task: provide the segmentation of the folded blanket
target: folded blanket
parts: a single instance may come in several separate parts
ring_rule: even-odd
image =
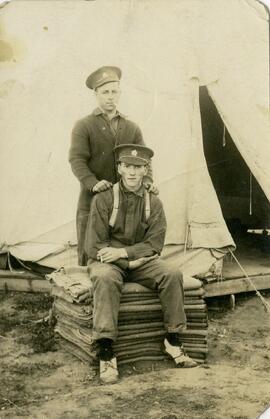
[[[197,288],[199,289],[194,289],[188,290],[190,289],[185,290],[184,294],[186,298],[187,297],[192,297],[196,296],[203,297],[205,294],[205,290],[202,288]]]
[[[134,294],[143,292],[146,293],[153,293],[153,291],[145,287],[140,284],[133,282],[125,282],[123,289],[123,294]],[[184,278],[184,291],[191,291],[199,289],[202,287],[202,282],[199,280],[195,278],[191,277],[186,277],[188,278]]]
[[[68,326],[60,321],[58,321],[56,326],[56,330],[57,332],[61,329],[61,333],[65,334],[65,338],[69,337],[71,341],[75,342],[79,341],[84,343],[84,344],[89,346],[93,345],[94,341],[92,335],[92,330],[88,329],[88,330],[80,328],[72,328]]]
[[[75,319],[72,317],[64,315],[61,313],[57,311],[55,311],[55,313],[57,321],[65,324],[69,327],[77,329],[78,328],[83,330],[84,329],[88,329],[92,330],[93,324],[92,319],[88,321],[84,321],[76,319]]]
[[[75,266],[76,267],[63,268],[58,271],[53,272],[45,277],[50,280],[54,284],[63,289],[74,299],[74,301],[78,299],[82,294],[89,293],[92,289],[92,284],[89,278],[87,271],[87,267],[83,267]]]
[[[165,333],[165,330],[159,330],[155,331],[151,331],[135,333],[130,334],[127,336],[123,336],[119,337],[118,341],[121,342],[124,340],[132,341],[133,340],[147,338],[156,337],[160,336],[164,337]]]
[[[187,328],[191,330],[202,329],[207,329],[208,325],[207,321],[203,322],[203,320],[201,323],[191,322],[188,321],[187,324]]]
[[[148,322],[146,323],[139,323],[123,324],[118,326],[118,330],[121,331],[129,330],[130,331],[139,327],[141,330],[145,329],[149,329],[151,328],[156,329],[154,328],[160,329],[164,329],[164,323],[162,322]]]
[[[147,305],[139,304],[135,305],[123,304],[124,305],[121,304],[119,309],[119,313],[127,313],[146,312],[156,312],[154,311],[161,312],[162,310],[162,308],[160,303],[156,304]]]
[[[91,294],[92,290],[92,284],[90,280],[87,267],[77,266],[71,266],[59,270],[46,275],[46,278],[51,282],[63,289],[75,300],[79,301],[79,297],[87,294]],[[125,282],[123,289],[123,294],[131,293],[134,294],[142,292],[147,293],[153,293],[153,291],[149,290],[145,287],[141,285],[134,282]],[[202,285],[201,281],[195,278],[191,277],[184,277],[184,290],[195,290],[200,289]]]
[[[188,352],[198,353],[202,353],[206,354],[208,353],[208,349],[207,346],[197,345],[193,345],[185,343],[183,343],[184,349]]]
[[[127,321],[134,322],[132,323],[139,321],[143,322],[151,320],[156,321],[162,321],[163,319],[163,315],[161,311],[156,311],[150,312],[152,311],[147,312],[143,311],[145,312],[135,312],[137,313],[131,312],[120,312],[118,321],[120,325],[121,324],[125,323]]]
[[[145,347],[143,348],[133,347],[133,349],[125,350],[121,350],[116,352],[117,359],[121,358],[121,357],[125,358],[130,357],[134,355],[163,355],[163,352],[161,348],[157,345],[149,344],[150,345],[145,345]]]
[[[187,306],[189,305],[184,305],[186,313],[187,311],[191,312],[193,311],[194,312],[200,312],[205,314],[206,316],[207,314],[207,306],[204,304],[202,304],[201,307],[199,305],[195,305]]]
[[[97,367],[97,360],[90,355],[79,347],[61,337],[58,338],[60,348],[64,350],[70,354],[88,365],[93,365]],[[131,358],[121,358],[117,360],[118,365],[122,365],[128,363],[134,363],[142,361],[157,362],[163,361],[167,358],[164,354],[158,355],[144,355],[139,356],[135,356]]]
[[[142,329],[137,327],[137,329],[131,329],[122,331],[118,331],[118,340],[121,340],[121,337],[125,336],[138,335],[141,333],[144,333],[146,330],[149,334],[159,331],[159,332],[163,331],[164,335],[166,333],[165,329],[155,328],[150,327],[146,329]],[[154,333],[153,336],[155,336]]]
[[[199,339],[195,338],[193,339],[183,338],[185,339],[181,339],[181,343],[192,344],[202,346],[207,346],[207,340],[205,339]]]
[[[140,284],[125,282],[120,304],[117,341],[113,345],[117,358],[118,364],[142,361],[159,361],[169,359],[164,353],[164,339],[166,332],[164,328],[162,309],[157,291],[150,290]],[[85,362],[93,364],[96,360],[96,346],[92,336],[93,319],[92,314],[93,304],[92,285],[87,272],[87,268],[76,266],[47,275],[53,283],[52,292],[54,299],[53,309],[57,319],[55,331],[63,348]],[[207,308],[203,298],[205,293],[202,287],[201,281],[194,278],[185,279],[184,283],[185,303],[185,310],[187,318],[187,329],[181,333],[180,338],[188,354],[202,363],[208,351],[207,342]]]
[[[67,301],[60,298],[55,298],[54,301],[54,305],[63,311],[63,312],[74,314],[74,316],[81,316],[81,317],[85,316],[89,316],[92,312],[92,305],[86,305],[71,303]]]
[[[57,335],[57,341],[61,349],[67,352],[88,365],[98,366],[98,359],[94,357],[88,352],[87,352],[80,347],[59,335],[58,337]]]
[[[121,350],[122,348],[126,348],[127,350],[132,349],[130,350],[134,349],[135,345],[137,347],[145,347],[145,345],[147,345],[154,342],[154,343],[158,343],[160,346],[164,340],[164,337],[159,336],[155,336],[153,337],[148,337],[146,340],[145,338],[137,339],[135,342],[134,340],[130,341],[117,340],[113,345],[114,349],[117,351]]]
[[[55,333],[59,335],[64,339],[72,343],[80,348],[85,352],[92,358],[96,358],[97,355],[91,345],[86,343],[73,334],[71,331],[61,325],[57,325],[55,328]]]
[[[136,300],[122,300],[120,301],[121,307],[130,306],[145,305],[160,304],[160,299],[158,298],[153,297],[149,299],[141,299],[140,300],[139,295]]]
[[[195,352],[187,350],[186,349],[186,353],[193,359],[197,361],[195,362],[201,361],[201,363],[205,362],[206,356],[208,354],[204,353]]]
[[[206,312],[200,311],[197,312],[195,311],[191,312],[187,312],[186,314],[189,320],[192,319],[201,319],[205,320],[207,317],[207,312],[205,311]]]
[[[207,331],[201,330],[185,330],[181,332],[180,335],[181,339],[183,337],[203,337],[207,336]]]

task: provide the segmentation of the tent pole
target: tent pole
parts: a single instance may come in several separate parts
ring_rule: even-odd
[[[225,147],[226,145],[226,127],[224,123],[223,127],[223,131],[222,146]]]
[[[252,187],[252,174],[250,170],[249,186],[249,215],[252,215],[252,192],[253,194]]]
[[[184,255],[186,255],[187,249],[187,245],[189,230],[189,223],[187,223],[186,230],[185,238],[184,249]]]

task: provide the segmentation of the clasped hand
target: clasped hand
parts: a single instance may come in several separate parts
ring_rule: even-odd
[[[115,248],[111,247],[107,247],[100,249],[97,253],[97,259],[102,262],[111,263],[121,258],[122,256],[122,249]]]
[[[123,253],[123,249],[120,248],[107,247],[100,249],[97,253],[97,260],[104,263],[112,263],[121,258],[124,257]],[[130,270],[136,269],[137,268],[154,259],[158,258],[158,254],[154,254],[156,255],[146,257],[142,257],[138,259],[131,261],[129,261],[128,266]]]

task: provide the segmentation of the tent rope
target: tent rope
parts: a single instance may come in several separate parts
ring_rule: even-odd
[[[10,258],[10,254],[8,251],[7,255],[7,259],[8,265],[10,271],[13,272],[13,269]]]
[[[27,270],[31,271],[31,268],[27,267],[22,261],[15,256],[13,254],[13,256],[19,264]]]
[[[19,271],[15,269],[13,269],[10,256],[11,256],[11,254],[9,251],[7,254],[7,260],[9,269],[11,272],[15,272],[16,270],[16,273],[24,273],[24,271]],[[16,257],[17,256],[12,255],[15,260],[24,268],[29,271],[31,271],[31,268],[27,267],[21,260]]]
[[[68,263],[70,267],[71,265],[72,257],[71,242],[69,241],[67,242],[68,250]]]
[[[270,305],[257,289],[253,282],[245,270],[236,257],[230,248],[229,249],[229,250],[232,256],[247,279],[255,291],[257,296],[259,297],[266,311],[266,312],[270,313]]]

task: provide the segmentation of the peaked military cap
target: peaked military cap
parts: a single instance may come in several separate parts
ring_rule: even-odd
[[[118,81],[122,78],[121,77],[122,72],[121,72],[120,68],[113,66],[104,66],[89,75],[86,81],[86,86],[91,89],[95,89],[105,84],[111,82]]]
[[[145,165],[149,164],[154,154],[153,150],[145,146],[134,144],[123,144],[115,147],[114,151],[115,153],[117,163],[118,162],[123,162],[128,164],[139,165]]]

